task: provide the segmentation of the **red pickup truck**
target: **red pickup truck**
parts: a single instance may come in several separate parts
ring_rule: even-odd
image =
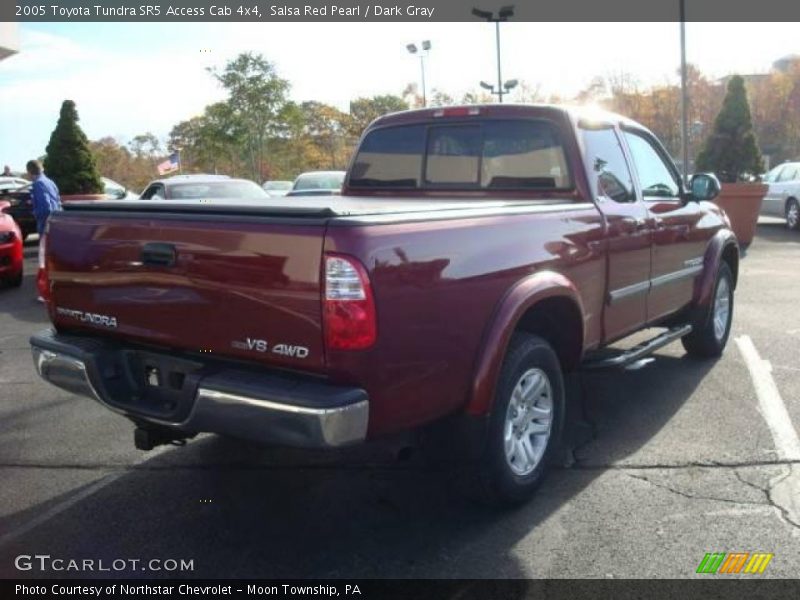
[[[679,338],[688,353],[702,358],[720,355],[729,335],[739,259],[738,246],[725,215],[710,201],[720,189],[714,176],[696,174],[687,190],[664,148],[647,129],[618,115],[550,106],[492,105],[417,110],[384,116],[369,126],[350,165],[341,197],[273,199],[259,203],[143,201],[73,204],[50,219],[46,248],[51,328],[30,339],[39,375],[57,386],[92,398],[136,423],[135,444],[143,449],[208,431],[273,444],[331,448],[447,420],[474,459],[471,465],[491,499],[513,502],[525,499],[538,484],[557,443],[564,415],[564,373],[574,369],[624,366]],[[609,352],[608,345],[647,327],[664,328],[654,338],[625,351]]]

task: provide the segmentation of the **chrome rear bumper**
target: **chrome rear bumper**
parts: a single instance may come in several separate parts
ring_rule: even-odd
[[[48,330],[32,337],[30,341],[36,370],[43,379],[69,392],[94,399],[109,409],[135,419],[187,433],[213,432],[258,442],[303,447],[329,448],[358,443],[366,438],[370,405],[363,389],[338,386],[314,380],[292,380],[283,375],[262,374],[245,371],[216,369],[208,374],[200,374],[185,417],[177,420],[155,416],[141,410],[116,387],[112,394],[101,373],[108,372],[108,355],[119,351],[106,343],[79,336],[61,335]]]

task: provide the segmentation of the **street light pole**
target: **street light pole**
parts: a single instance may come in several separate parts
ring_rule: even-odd
[[[497,70],[498,92],[499,103],[503,103],[503,93],[501,69],[501,56],[500,33],[499,20],[495,20],[496,30],[496,44],[497,66]]]
[[[423,107],[427,106],[425,70],[424,60],[432,46],[430,40],[425,40],[421,42],[419,49],[415,43],[410,43],[406,47],[409,53],[413,55],[419,54],[421,73],[421,87],[422,91]]]
[[[688,111],[689,95],[688,96],[687,75],[686,50],[685,39],[685,0],[679,0],[680,12],[680,36],[681,58],[681,125],[683,173],[684,181],[688,178],[689,164]]]
[[[424,61],[424,55],[420,54],[421,76],[422,92],[423,104],[423,108],[427,107],[426,88],[425,72]]]
[[[506,21],[514,15],[514,5],[501,7],[496,17],[493,12],[474,8],[471,13],[477,17],[485,20],[488,22],[494,22],[496,27],[496,46],[497,68],[497,91],[493,91],[498,97],[499,103],[503,103],[503,96],[508,93],[508,89],[504,89],[501,71],[501,55],[500,28],[499,26],[501,21]]]

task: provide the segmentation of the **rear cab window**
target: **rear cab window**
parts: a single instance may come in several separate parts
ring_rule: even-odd
[[[571,190],[573,183],[563,143],[557,125],[544,119],[487,119],[481,121],[425,124],[379,128],[369,133],[362,143],[352,166],[348,183],[352,189],[503,190]]]

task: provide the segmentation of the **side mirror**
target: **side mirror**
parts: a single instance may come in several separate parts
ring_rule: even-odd
[[[721,190],[721,186],[716,176],[710,173],[700,173],[693,176],[690,183],[692,199],[697,201],[704,200],[708,201],[712,200],[718,196]]]

